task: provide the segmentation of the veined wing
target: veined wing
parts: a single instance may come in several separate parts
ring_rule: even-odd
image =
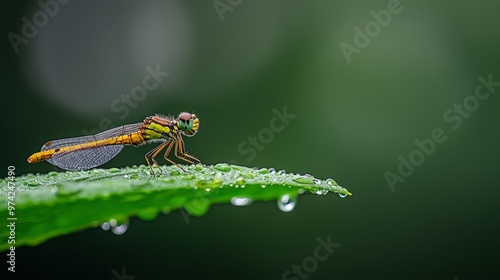
[[[136,123],[118,127],[93,135],[69,138],[50,141],[44,144],[41,149],[42,151],[51,150],[55,150],[54,154],[47,161],[52,164],[66,170],[76,171],[81,170],[87,170],[101,165],[107,162],[116,156],[123,148],[124,144],[114,144],[110,143],[105,145],[99,145],[93,146],[88,144],[90,144],[97,141],[116,138],[122,135],[126,135],[140,131],[140,128],[143,123]],[[61,148],[61,153],[56,150]]]
[[[46,142],[41,148],[41,152],[42,151],[77,145],[106,139],[139,131],[143,123],[136,123],[134,124],[130,124],[114,128],[92,135],[61,139]]]

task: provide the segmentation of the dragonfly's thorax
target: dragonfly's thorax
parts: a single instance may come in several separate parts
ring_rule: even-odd
[[[146,118],[143,125],[141,130],[145,139],[146,140],[161,139],[174,138],[175,122],[169,119],[157,116],[152,116]]]

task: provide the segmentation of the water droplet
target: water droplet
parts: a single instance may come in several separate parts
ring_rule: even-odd
[[[298,183],[305,184],[314,184],[315,182],[309,178],[303,177],[297,177],[299,178],[294,178],[293,181]]]
[[[214,169],[225,172],[231,171],[231,167],[227,164],[221,163],[214,165]]]
[[[108,222],[105,222],[101,224],[101,228],[106,231],[111,229],[112,232],[116,235],[121,235],[127,231],[129,224],[128,220],[123,221],[125,222],[119,223],[114,219],[112,219]]]
[[[116,235],[120,235],[124,234],[127,230],[129,225],[128,222],[128,221],[111,228],[111,231]]]
[[[109,171],[107,172],[112,173],[117,173],[122,171],[118,168],[111,168],[107,170]]]
[[[246,206],[250,205],[253,201],[251,199],[244,197],[232,197],[230,201],[232,205],[237,206]]]
[[[314,184],[318,184],[317,185],[321,184],[321,180],[319,179],[314,179]]]
[[[334,186],[338,186],[338,185],[335,180],[334,180],[330,178],[329,178],[326,180],[327,184]]]
[[[266,188],[266,185],[263,184],[262,186],[261,184],[261,188]]]
[[[238,177],[236,180],[236,185],[244,185],[245,183],[245,181],[243,177]]]
[[[130,177],[131,176],[127,174],[123,176],[125,179],[129,179]]]
[[[279,172],[278,170],[278,175],[283,175],[287,172],[284,170],[280,170]]]
[[[275,168],[269,168],[269,172],[272,174],[275,174],[276,172]]]
[[[287,194],[280,197],[277,202],[277,205],[280,210],[284,212],[288,212],[292,211],[295,207],[297,203],[297,196],[295,196],[293,197]]]
[[[111,228],[110,224],[107,222],[103,222],[105,223],[102,223],[100,227],[104,230],[107,231]]]
[[[180,171],[176,170],[174,170],[170,172],[170,175],[173,176],[180,175]]]
[[[200,188],[207,189],[207,188],[209,189],[218,187],[222,186],[222,180],[218,179],[214,179],[216,180],[201,180],[197,182],[196,182],[195,186]]]
[[[70,196],[78,193],[82,191],[82,189],[76,185],[58,185],[57,187],[57,191],[55,191],[52,189],[51,188],[51,192],[58,195],[59,196]]]
[[[205,188],[206,193],[207,192],[211,191],[211,189],[209,188]]]
[[[269,170],[264,168],[260,169],[258,172],[261,174],[268,174],[269,172]]]
[[[323,189],[319,189],[315,191],[315,194],[320,195],[326,195],[328,192],[328,190]]]
[[[50,171],[48,174],[48,176],[57,176],[58,174],[58,172],[54,171]]]
[[[346,194],[338,193],[338,195],[342,198],[344,198],[348,195]]]
[[[33,181],[30,181],[26,184],[29,186],[38,186],[41,184],[35,180],[31,180]]]

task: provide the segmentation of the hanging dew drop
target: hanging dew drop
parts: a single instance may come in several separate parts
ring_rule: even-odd
[[[127,231],[129,224],[128,220],[121,224],[117,224],[116,226],[111,228],[111,231],[116,235],[121,235],[125,233]]]
[[[128,220],[126,220],[122,223],[121,224],[116,221],[115,219],[111,219],[109,222],[105,222],[101,224],[101,229],[105,230],[106,231],[110,230],[116,235],[121,235],[127,231],[129,224]]]
[[[266,185],[262,184],[264,185],[261,185],[261,188],[264,188],[262,189],[266,188]]]
[[[338,194],[341,198],[345,198],[347,195],[348,194],[339,193]]]
[[[232,205],[237,206],[246,206],[250,205],[253,201],[251,199],[244,197],[232,197],[230,201]]]
[[[277,202],[277,205],[280,210],[284,212],[288,212],[292,211],[295,207],[298,199],[297,196],[291,197],[291,196],[287,194],[280,197]]]
[[[104,231],[108,231],[111,227],[111,225],[107,222],[105,222],[100,225],[101,229],[106,230]]]
[[[314,192],[314,193],[318,195],[324,195],[328,194],[328,190],[323,189],[319,189]]]

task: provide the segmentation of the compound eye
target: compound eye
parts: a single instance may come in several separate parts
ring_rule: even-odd
[[[189,121],[192,117],[191,114],[187,113],[188,112],[184,112],[180,114],[179,113],[178,119],[184,122],[185,122]]]

